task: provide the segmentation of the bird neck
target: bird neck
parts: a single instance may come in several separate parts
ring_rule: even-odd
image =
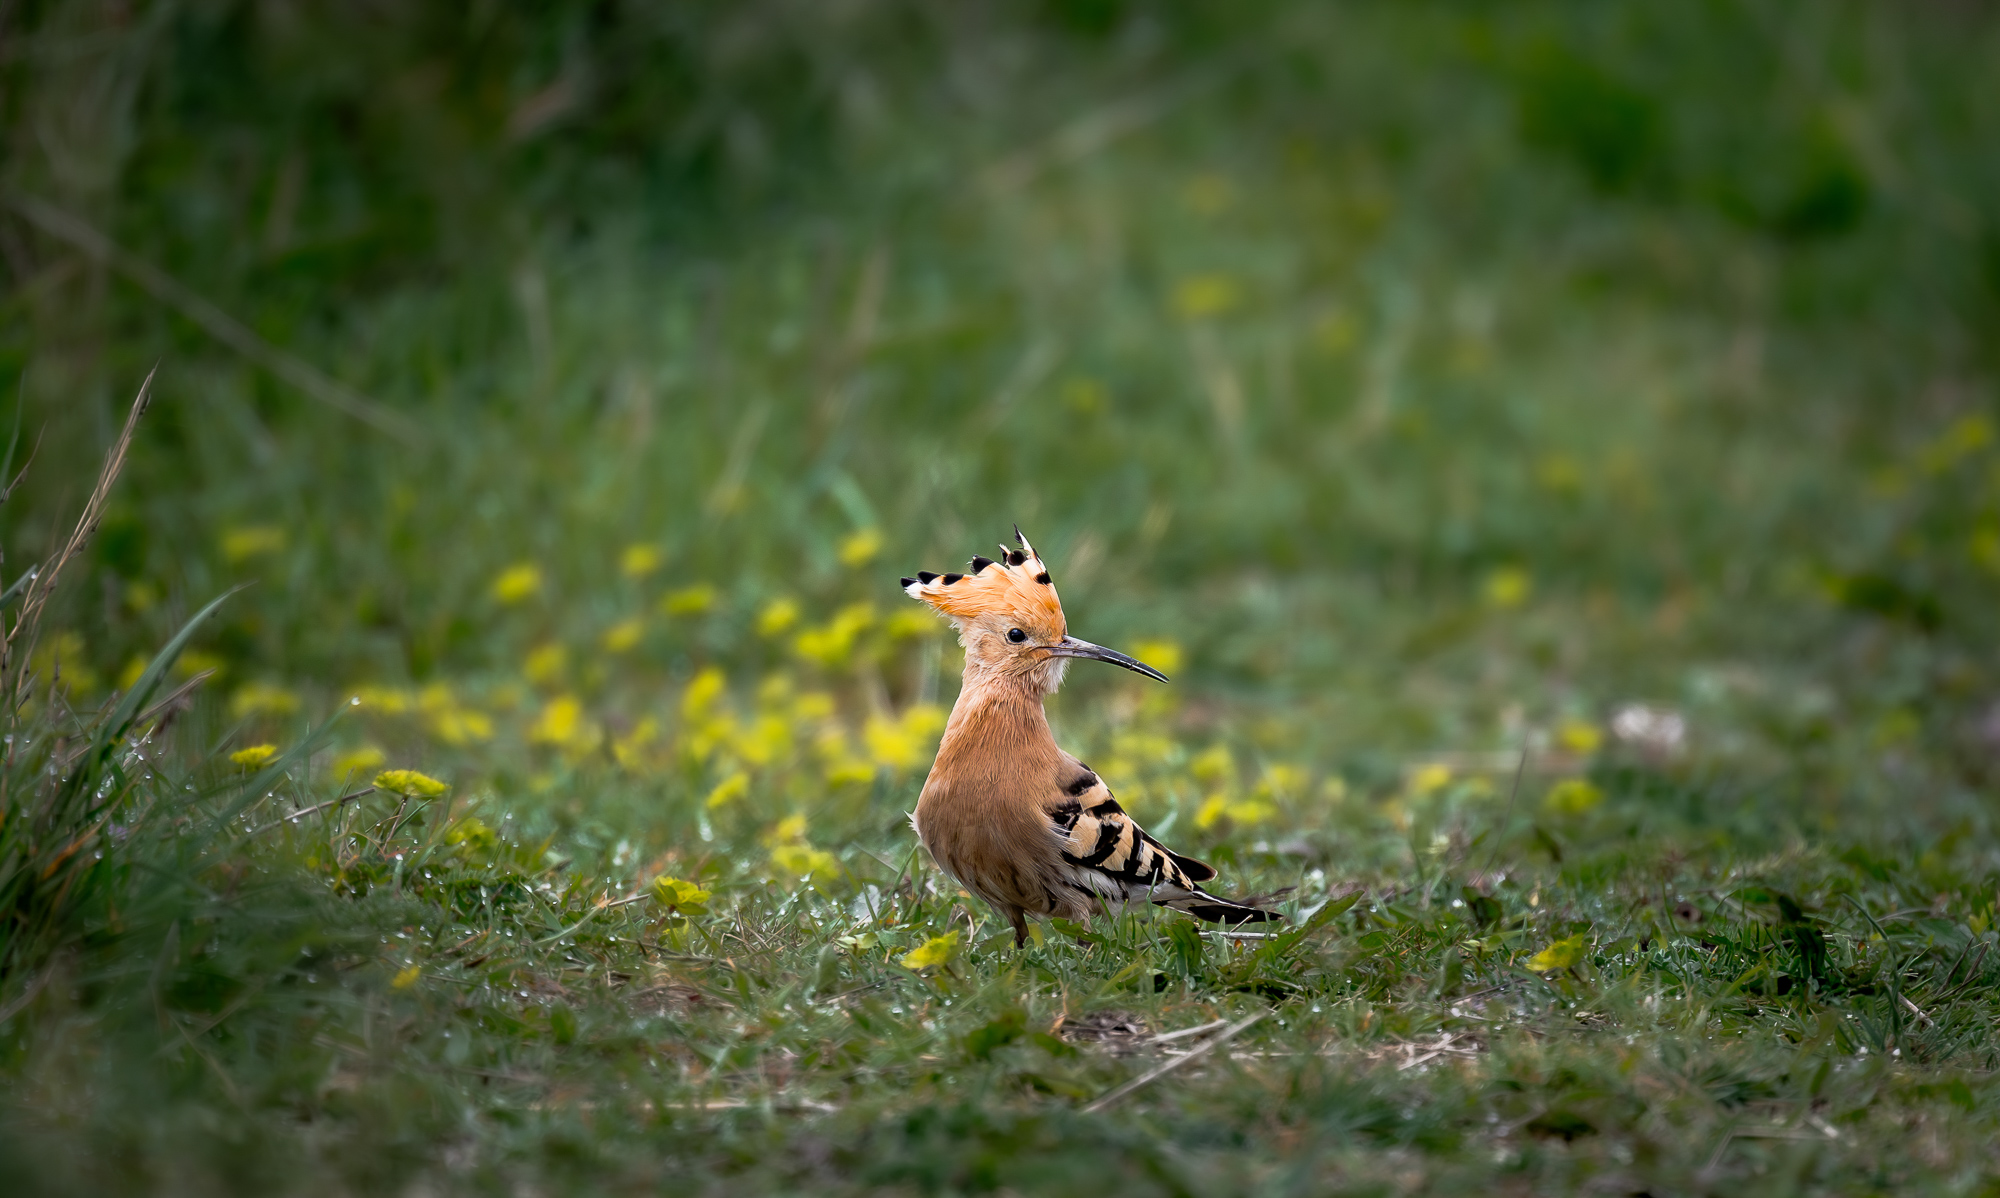
[[[1043,693],[1032,679],[974,668],[969,662],[961,689],[950,715],[940,747],[940,760],[949,760],[967,752],[1014,751],[1032,747],[1054,749],[1054,741],[1043,706]]]

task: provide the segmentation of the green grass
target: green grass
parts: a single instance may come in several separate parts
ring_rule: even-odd
[[[416,430],[385,435],[237,356],[179,307],[7,208],[0,353],[37,455],[0,521],[9,577],[57,550],[144,371],[160,363],[156,395],[99,531],[15,656],[0,851],[0,1166],[38,1190],[1305,1194],[1327,1192],[1978,1193],[1993,1173],[2000,867],[1992,818],[2000,704],[2000,459],[1992,409],[2000,334],[2000,134],[1987,99],[2000,27],[1976,10],[1858,4],[909,4],[546,10],[35,6],[6,18],[7,195],[54,204]],[[1299,935],[1231,943],[1173,915],[1054,928],[1025,950],[916,855],[905,821],[955,687],[957,648],[893,583],[988,549],[1018,521],[1051,563],[1075,631],[1165,665],[1171,688],[1080,669],[1051,709],[1058,732],[1170,844],[1220,865],[1232,893],[1277,892]],[[149,738],[118,734],[139,666],[186,628],[165,680],[215,671]],[[1165,1032],[1269,1012],[1236,1039],[1095,1113],[1081,1108],[1184,1047],[1103,1028]],[[444,797],[359,794],[385,766],[444,779]],[[1637,706],[1682,720],[1677,744],[1635,735]]]

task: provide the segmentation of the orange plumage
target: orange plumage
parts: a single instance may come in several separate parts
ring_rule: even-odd
[[[902,579],[904,589],[952,619],[966,653],[963,684],[911,822],[936,864],[1009,919],[1019,944],[1026,940],[1026,915],[1082,918],[1132,902],[1151,902],[1224,923],[1277,918],[1275,913],[1208,894],[1198,884],[1216,876],[1212,867],[1168,850],[1127,815],[1094,772],[1056,745],[1044,714],[1043,697],[1059,688],[1069,659],[1103,660],[1166,682],[1165,676],[1132,658],[1069,636],[1063,611],[1046,566],[1016,527],[1017,545],[996,561],[976,556],[967,572]]]

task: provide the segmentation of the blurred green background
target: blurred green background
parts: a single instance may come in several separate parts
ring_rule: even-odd
[[[159,397],[71,618],[104,685],[209,595],[254,578],[211,639],[225,690],[268,679],[325,703],[346,686],[497,677],[547,640],[587,649],[621,619],[647,620],[617,678],[643,690],[711,662],[767,663],[750,625],[769,598],[794,595],[809,622],[852,600],[891,610],[898,573],[959,562],[1020,522],[1050,554],[1079,629],[1107,641],[1168,637],[1186,647],[1185,689],[1258,708],[1334,753],[1511,746],[1516,725],[1639,699],[1690,707],[1757,698],[1793,732],[1855,705],[1910,714],[1920,735],[1951,736],[1990,697],[1991,584],[2000,561],[1987,420],[2000,281],[1991,118],[1977,91],[1990,23],[1951,6],[1157,5],[1093,2],[930,8],[888,3],[430,8],[227,4],[30,6],[10,16],[8,188],[91,224],[264,339],[399,416],[396,436],[333,409],[228,349],[175,307],[16,212],[8,222],[4,363],[42,452],[6,517],[15,562],[45,550],[145,371],[160,364]],[[525,561],[545,580],[532,604],[496,605],[493,579]],[[655,592],[713,586],[706,612],[659,616]],[[663,569],[634,582],[618,566],[629,545],[657,546]],[[841,564],[840,539],[871,528],[882,540],[862,569]],[[1722,711],[1696,737],[1726,743],[1739,717]]]
[[[1830,835],[1882,846],[1989,845],[2000,716],[2000,449],[1992,413],[2000,352],[2000,25],[1989,6],[1952,3],[1450,3],[1087,0],[440,4],[78,2],[0,8],[5,127],[0,374],[37,456],[0,517],[9,580],[64,536],[141,380],[157,366],[155,397],[86,568],[67,577],[39,660],[64,678],[41,702],[88,708],[122,687],[197,607],[242,583],[181,664],[214,672],[183,728],[195,756],[290,744],[343,708],[307,780],[413,766],[569,845],[610,886],[712,851],[893,854],[956,683],[956,647],[895,590],[899,574],[953,568],[1021,526],[1049,559],[1077,634],[1160,659],[1170,691],[1078,669],[1053,710],[1061,736],[1096,759],[1142,819],[1278,885],[1308,866],[1373,878],[1424,866],[1423,834],[1485,843],[1527,747],[1521,805],[1552,858],[1595,817],[1638,846],[1679,831],[1745,853]]]

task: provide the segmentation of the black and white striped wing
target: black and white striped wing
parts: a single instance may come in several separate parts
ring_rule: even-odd
[[[1174,853],[1145,832],[1120,806],[1096,774],[1086,772],[1047,813],[1060,842],[1061,870],[1070,886],[1083,894],[1113,904],[1128,902],[1170,902],[1204,895],[1197,884],[1215,877],[1215,869],[1203,863]]]

